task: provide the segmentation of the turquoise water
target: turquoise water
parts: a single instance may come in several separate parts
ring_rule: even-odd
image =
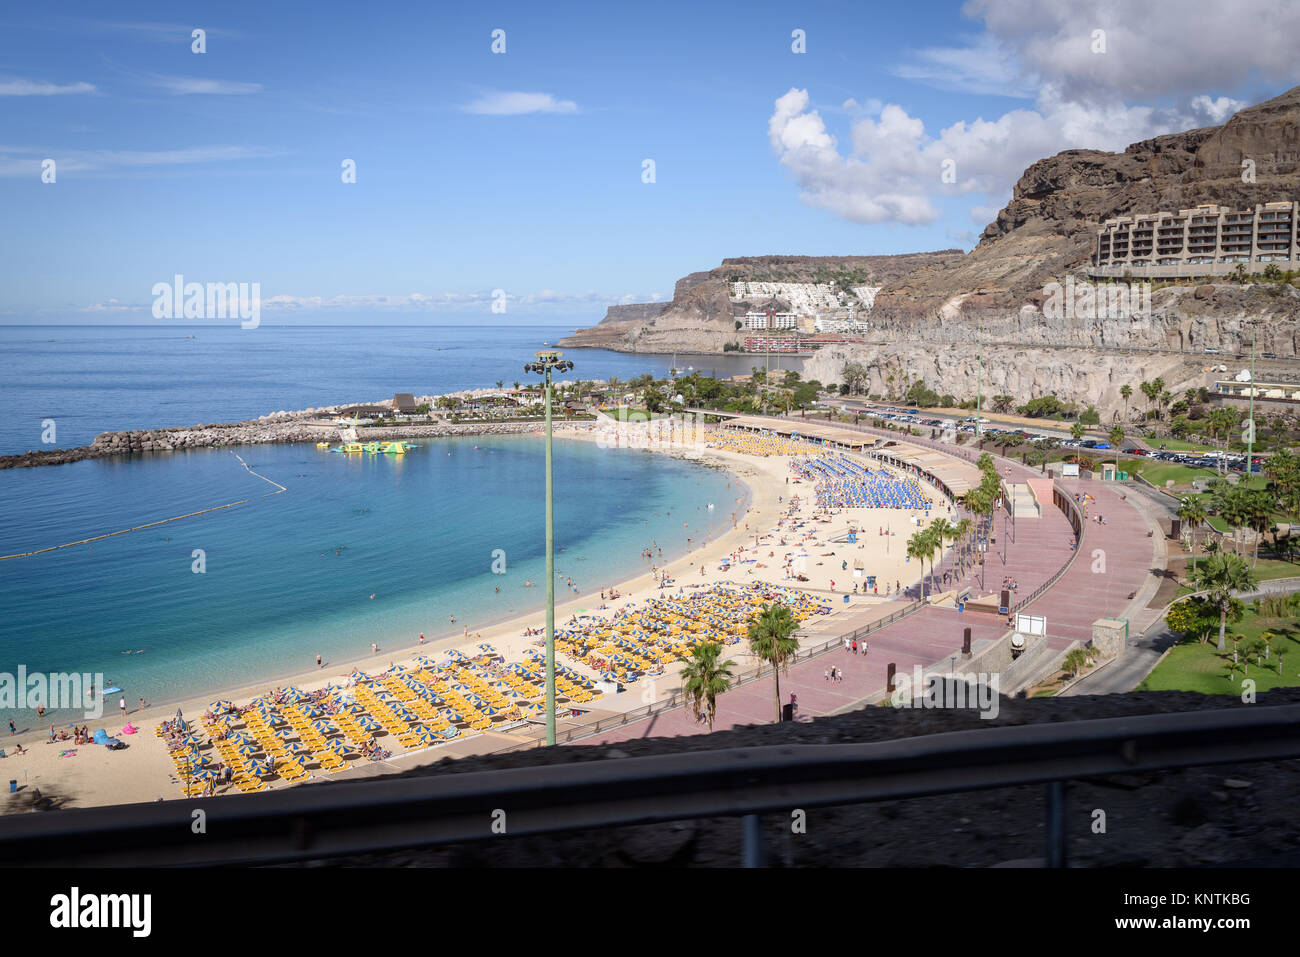
[[[0,670],[102,672],[133,704],[140,696],[157,703],[313,668],[317,652],[334,665],[369,654],[371,640],[386,649],[463,633],[461,624],[483,623],[541,606],[545,592],[523,581],[544,582],[543,445],[540,436],[476,437],[427,441],[405,456],[338,456],[307,445],[242,447],[236,450],[255,471],[288,488],[283,494],[246,471],[228,450],[203,450],[0,472],[5,521],[0,526],[0,555],[46,547],[250,497],[248,504],[33,557],[0,562]],[[722,472],[642,451],[601,449],[593,442],[557,440],[555,459],[557,600],[565,598],[566,577],[587,593],[647,569],[639,551],[657,541],[667,560],[728,527],[743,489]],[[506,574],[491,572],[496,548],[505,551]],[[204,551],[205,572],[193,571],[196,548]]]

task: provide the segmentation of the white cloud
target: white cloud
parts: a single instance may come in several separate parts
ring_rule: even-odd
[[[493,290],[482,290],[477,292],[428,294],[420,293],[397,294],[314,296],[277,295],[262,298],[263,309],[293,311],[324,310],[381,310],[438,312],[490,307],[494,301]],[[504,299],[513,306],[542,308],[558,306],[582,305],[605,306],[633,302],[659,301],[662,293],[636,295],[632,294],[620,296],[594,291],[571,293],[549,289],[519,295],[507,292]]]
[[[41,96],[75,94],[89,94],[97,92],[95,85],[85,82],[61,84],[17,78],[0,79],[0,96]]]
[[[937,199],[947,196],[982,196],[971,218],[989,222],[1027,165],[1073,147],[1117,152],[1132,143],[1166,133],[1224,123],[1247,102],[1221,93],[1260,79],[1291,84],[1300,77],[1291,39],[1300,32],[1300,4],[1254,0],[1223,6],[1216,0],[1147,0],[1141,10],[1112,0],[970,0],[962,12],[983,22],[984,31],[965,46],[926,48],[894,71],[900,76],[951,90],[1034,98],[1034,106],[959,122],[929,133],[921,119],[890,103],[877,109],[878,118],[860,116],[857,98],[843,103],[850,120],[846,148],[829,130],[805,90],[793,89],[777,100],[767,131],[778,160],[797,179],[804,202],[855,222],[921,224],[938,220]],[[1105,53],[1095,53],[1094,30],[1104,30]]]
[[[793,89],[776,101],[768,135],[781,164],[794,174],[806,203],[861,223],[891,222],[916,225],[934,222],[940,215],[933,202],[940,196],[981,195],[1003,199],[1028,165],[1068,148],[1121,150],[1133,141],[1202,124],[1194,115],[1121,104],[1099,107],[1061,101],[1048,94],[1041,97],[1037,110],[1013,110],[993,120],[959,121],[931,136],[926,133],[923,121],[894,104],[885,105],[878,119],[861,118],[850,124],[851,147],[845,155],[815,109],[810,109],[808,91]]]
[[[1237,100],[1224,96],[1214,98],[1203,95],[1192,98],[1190,105],[1194,111],[1202,115],[1213,125],[1221,125],[1232,115],[1249,104],[1245,101]]]
[[[1057,85],[1063,98],[1084,100],[1174,97],[1179,99],[1211,89],[1235,89],[1257,77],[1271,84],[1293,84],[1300,76],[1300,65],[1295,56],[1295,37],[1300,34],[1300,5],[1284,0],[1143,0],[1141,5],[1107,0],[971,0],[963,12],[982,21],[990,39],[1009,56],[1016,58],[1028,78]],[[1093,31],[1105,30],[1105,53],[1094,53]]]
[[[550,93],[538,93],[498,91],[483,94],[477,99],[461,108],[463,112],[484,115],[518,115],[536,113],[570,113],[577,112],[578,108],[575,102],[568,100],[558,100]]]
[[[157,86],[175,95],[245,95],[259,92],[263,88],[259,83],[170,76],[155,76],[150,81],[151,85]]]
[[[70,172],[104,172],[129,169],[221,163],[278,156],[279,152],[259,147],[233,145],[211,146],[159,151],[105,150],[66,150],[55,148],[0,145],[0,178],[18,176],[40,176],[42,159],[50,158],[55,160],[60,175]]]
[[[977,37],[966,47],[935,47],[918,50],[913,61],[894,68],[893,72],[901,78],[921,81],[945,90],[966,93],[990,94],[1032,99],[1034,95],[1034,85],[1023,74],[1019,66],[997,38],[986,34]]]

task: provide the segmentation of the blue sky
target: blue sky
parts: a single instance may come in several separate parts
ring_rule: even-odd
[[[1299,24],[1289,5],[1247,0],[1229,10],[1201,0],[1153,0],[1144,7],[1182,11],[1149,37],[1150,21],[1111,1],[981,0],[972,3],[486,4],[247,3],[8,5],[0,15],[0,207],[5,211],[0,261],[0,321],[137,321],[148,316],[152,285],[180,273],[193,282],[260,282],[264,316],[436,321],[595,322],[611,302],[670,298],[675,279],[737,255],[894,253],[972,245],[1029,161],[1075,145],[1114,149],[1147,135],[1213,122],[1297,82],[1288,38]],[[1110,44],[1100,57],[1088,47],[1099,23]],[[496,288],[509,296],[505,317],[488,309]],[[194,28],[206,29],[206,54],[191,52]],[[505,30],[506,53],[491,53],[493,29]],[[344,159],[356,162],[356,183],[340,182]],[[795,29],[806,31],[806,53],[791,51]],[[55,160],[55,183],[41,182],[44,159]],[[644,159],[655,162],[655,183],[641,181]]]

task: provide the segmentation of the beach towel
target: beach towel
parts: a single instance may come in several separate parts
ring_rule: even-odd
[[[67,757],[74,756],[78,753],[76,749],[68,749],[60,752],[59,757]]]

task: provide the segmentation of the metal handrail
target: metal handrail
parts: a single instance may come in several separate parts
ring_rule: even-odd
[[[1060,499],[1079,520],[1079,528],[1075,547],[1066,563],[1028,596],[1015,604],[1009,611],[1013,614],[1026,607],[1040,597],[1068,572],[1077,558],[1083,546],[1087,525],[1082,513],[1070,492],[1053,481],[1053,490]]]
[[[265,864],[498,838],[501,833],[520,836],[724,816],[746,816],[748,842],[761,839],[757,814],[1035,784],[1047,784],[1047,861],[1063,865],[1066,846],[1063,822],[1066,780],[1126,772],[1300,758],[1300,705],[1278,705],[993,727],[868,743],[750,747],[469,772],[343,782],[197,800],[149,803],[0,817],[0,864],[33,866]],[[207,825],[199,835],[191,827],[195,808],[202,808]]]

